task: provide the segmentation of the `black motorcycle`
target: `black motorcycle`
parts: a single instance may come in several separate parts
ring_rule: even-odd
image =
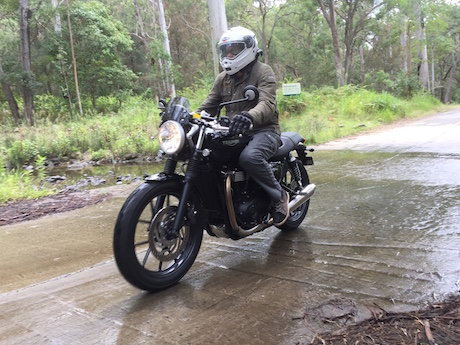
[[[119,212],[114,231],[113,247],[116,263],[121,273],[129,283],[142,290],[155,291],[167,288],[178,282],[190,269],[198,254],[205,229],[209,235],[237,240],[263,230],[274,224],[270,214],[270,200],[264,190],[248,176],[238,165],[238,157],[245,145],[245,136],[230,136],[228,132],[229,119],[219,114],[215,117],[205,114],[190,113],[189,101],[183,97],[175,97],[167,103],[162,101],[161,122],[159,130],[160,147],[166,160],[163,172],[149,176],[127,199]],[[313,158],[307,155],[308,148],[304,145],[305,139],[295,132],[285,132],[281,134],[282,145],[269,162],[277,179],[290,196],[288,220],[279,228],[283,231],[295,230],[306,217],[310,198],[317,187],[311,183],[304,165],[313,165]],[[254,100],[259,96],[256,87],[246,87],[243,99],[220,104],[220,109],[229,104]]]

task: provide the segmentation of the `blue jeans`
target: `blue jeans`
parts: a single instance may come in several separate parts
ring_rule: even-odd
[[[249,142],[242,152],[239,158],[239,164],[253,180],[254,180],[265,190],[272,201],[274,203],[280,200],[281,196],[281,187],[279,183],[276,179],[267,161],[276,153],[281,144],[281,140],[279,135],[272,131],[261,131],[251,135]]]

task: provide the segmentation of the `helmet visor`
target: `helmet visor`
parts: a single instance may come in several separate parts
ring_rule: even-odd
[[[245,44],[240,42],[241,43],[228,43],[220,44],[218,48],[219,48],[220,59],[228,58],[229,59],[235,58],[238,55],[245,49]]]

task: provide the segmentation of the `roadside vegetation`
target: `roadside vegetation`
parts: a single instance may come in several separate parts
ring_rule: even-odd
[[[101,112],[88,111],[82,116],[75,117],[64,107],[56,106],[57,99],[50,97],[37,101],[36,122],[34,127],[24,125],[16,126],[13,122],[8,120],[7,111],[1,113],[0,142],[0,203],[12,200],[35,198],[57,192],[54,186],[46,182],[46,165],[53,161],[65,162],[73,160],[95,161],[109,164],[121,160],[128,155],[136,155],[146,157],[155,157],[159,148],[156,138],[159,122],[157,103],[150,98],[142,95],[128,98],[120,107],[118,102],[107,97],[99,100]],[[278,103],[282,131],[296,131],[306,138],[308,145],[314,145],[367,130],[405,118],[414,118],[446,109],[447,106],[428,94],[418,93],[409,100],[398,98],[388,93],[371,91],[366,88],[348,85],[340,88],[326,87],[311,91],[302,91],[301,95],[283,96],[280,89],[278,95]],[[191,102],[191,110],[196,109],[207,93],[209,86],[186,90],[178,93],[189,98]]]
[[[271,66],[279,83],[299,83],[303,89],[300,95],[283,97],[280,87],[278,98],[282,131],[299,131],[311,146],[405,118],[411,118],[443,109],[442,104],[460,103],[459,55],[460,19],[458,5],[448,1],[333,1],[254,1],[248,0],[214,1],[197,0],[151,1],[74,0],[65,2],[0,0],[0,203],[10,200],[34,198],[57,191],[46,182],[50,164],[80,160],[108,164],[132,157],[154,157],[158,150],[156,137],[159,120],[156,98],[180,93],[192,100],[192,111],[200,104],[213,84],[218,65],[215,55],[216,39],[228,28],[243,25],[255,33],[263,53],[260,59]],[[342,20],[330,20],[334,12]]]

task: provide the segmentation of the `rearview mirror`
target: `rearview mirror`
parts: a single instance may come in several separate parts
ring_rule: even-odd
[[[257,100],[259,96],[259,92],[257,88],[255,86],[249,85],[247,86],[246,86],[243,92],[245,98],[249,101]]]

